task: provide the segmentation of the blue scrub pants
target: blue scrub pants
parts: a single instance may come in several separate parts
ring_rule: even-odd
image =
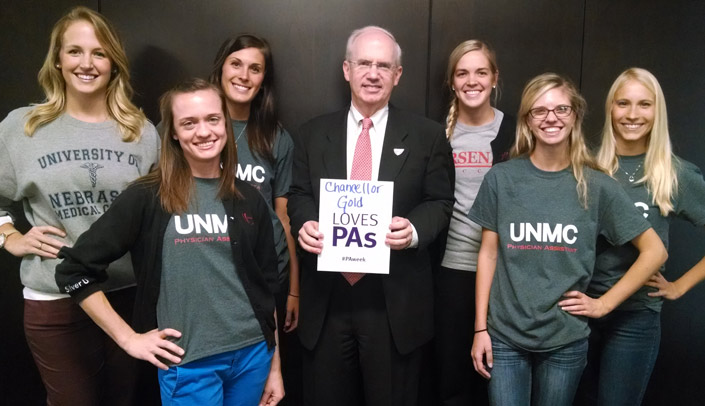
[[[265,383],[268,376],[274,349],[269,350],[265,341],[237,350],[210,356],[182,365],[172,366],[166,371],[159,369],[158,374],[163,406],[221,405],[234,406],[250,406],[257,405],[262,395]]]

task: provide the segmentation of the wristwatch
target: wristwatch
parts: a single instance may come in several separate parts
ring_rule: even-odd
[[[6,242],[8,237],[13,234],[18,232],[18,230],[13,230],[6,233],[0,233],[0,249],[4,248],[4,246]]]

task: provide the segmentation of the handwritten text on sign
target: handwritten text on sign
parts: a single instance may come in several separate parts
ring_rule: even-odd
[[[321,179],[320,190],[319,230],[324,236],[323,240],[324,246],[318,258],[318,271],[375,273],[388,274],[390,249],[384,243],[392,218],[393,182],[328,179]]]

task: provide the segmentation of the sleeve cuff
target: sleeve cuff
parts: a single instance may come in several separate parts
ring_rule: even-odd
[[[11,216],[7,215],[5,216],[0,216],[0,226],[1,226],[8,223],[14,223],[14,222]]]
[[[407,248],[417,248],[419,243],[419,239],[417,231],[413,224],[410,223],[412,228],[412,240],[410,244]]]

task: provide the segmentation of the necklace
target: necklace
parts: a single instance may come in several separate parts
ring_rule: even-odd
[[[236,144],[238,140],[239,141],[240,138],[243,134],[247,126],[247,123],[246,123],[242,130],[241,130],[239,134],[236,138]]]
[[[622,169],[623,171],[628,177],[629,182],[632,183],[635,181],[635,177],[642,165],[642,163],[640,163],[637,167],[632,174],[631,174],[623,169]]]

